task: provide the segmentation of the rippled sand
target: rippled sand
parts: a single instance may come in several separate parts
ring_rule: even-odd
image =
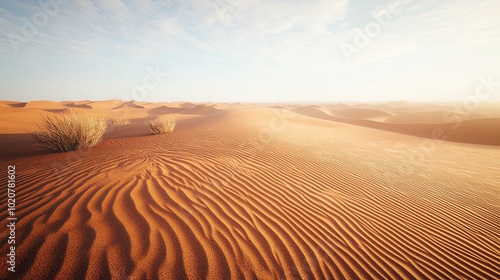
[[[441,119],[446,106],[339,105],[143,103],[115,101],[47,102],[24,102],[0,102],[0,122],[1,166],[15,164],[17,168],[17,263],[15,275],[4,269],[0,271],[0,279],[332,279],[500,279],[500,222],[500,142],[497,111],[486,108],[461,121],[458,129]],[[95,147],[78,152],[51,153],[42,149],[24,132],[24,128],[39,116],[69,108],[131,118],[132,124],[110,128],[105,140]],[[166,114],[179,120],[173,134],[152,136],[143,127],[146,120]],[[440,129],[448,142],[432,138],[434,129]],[[1,211],[0,218],[6,224],[7,212]],[[7,243],[2,241],[1,250],[7,252]],[[1,172],[1,181],[6,182],[6,172]]]

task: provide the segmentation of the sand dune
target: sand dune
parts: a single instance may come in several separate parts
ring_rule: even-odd
[[[452,108],[455,104],[451,103],[447,104],[446,103],[440,104],[417,103],[411,102],[405,102],[404,101],[400,102],[373,103],[362,103],[353,105],[353,107],[357,108],[374,109],[388,112],[396,115],[400,113],[421,113],[437,111],[443,111]]]
[[[323,104],[322,106],[328,109],[333,110],[340,110],[351,109],[352,107],[352,105],[346,104]]]
[[[0,106],[5,107],[18,108],[22,108],[26,106],[27,102],[23,102],[7,101],[0,101]]]
[[[401,117],[395,120],[399,115],[387,118],[383,116],[393,116],[380,110],[364,109],[350,109],[343,115],[352,117],[340,117],[329,113],[320,106],[303,106],[291,111],[305,116],[370,128],[426,138],[436,139],[464,143],[491,145],[495,145],[500,146],[500,132],[492,127],[498,127],[498,118],[473,119],[479,115],[470,115],[470,119],[459,118],[449,122],[444,122],[443,114],[430,113],[426,118],[421,118],[419,122],[413,118],[409,118],[407,122],[404,122],[405,118]],[[431,123],[420,123],[426,119],[434,121]],[[436,137],[436,130],[440,136]],[[439,121],[440,114],[442,121]]]
[[[169,106],[161,105],[163,106],[156,107],[147,111],[151,115],[160,115],[169,114],[173,114],[181,112],[185,110],[184,108],[168,107]]]
[[[34,109],[12,108],[3,108],[0,111],[0,135],[5,134],[22,134],[26,133],[26,129],[34,122],[39,119],[43,115],[50,113],[46,110]]]
[[[403,123],[407,124],[418,123],[437,123],[437,124],[445,122],[446,119],[447,121],[446,112],[441,111],[429,111],[425,112],[404,113],[394,114],[393,116],[386,119],[385,122],[392,123]],[[468,118],[461,118],[460,119],[458,115],[456,121],[460,120],[460,121],[472,119],[484,119],[489,117],[481,114],[471,114],[466,116]]]
[[[66,107],[75,108],[86,109],[90,109],[92,108],[89,104],[83,103],[78,104],[80,103],[78,103],[73,102],[64,104]]]
[[[207,115],[212,114],[219,112],[219,110],[216,105],[208,105],[200,104],[202,105],[197,105],[193,107],[189,108],[186,109],[182,111],[182,114],[203,115]]]
[[[162,104],[132,109],[147,118],[136,118],[130,125],[114,129],[100,145],[83,151],[54,154],[37,147],[27,135],[17,134],[0,135],[0,144],[10,146],[0,154],[2,166],[17,164],[17,216],[19,220],[16,229],[18,267],[14,278],[4,269],[0,271],[0,279],[164,279],[499,279],[500,267],[498,262],[500,223],[499,189],[500,183],[500,147],[434,141],[432,146],[424,145],[420,137],[362,126],[379,122],[354,119],[355,125],[332,120],[345,119],[327,114],[329,110],[322,106],[304,106],[294,109],[246,106],[224,109],[212,105],[191,107],[190,116],[179,121],[173,134],[150,136],[141,126],[148,118],[184,114],[171,114],[173,105]],[[450,138],[481,137],[494,139],[491,129],[499,125],[499,119],[463,121],[462,127],[449,133]],[[27,114],[37,112],[23,108],[10,108]],[[6,222],[6,211],[1,211],[0,219]],[[5,253],[8,246],[4,241],[0,247]],[[415,161],[415,151],[424,155]],[[6,182],[6,172],[2,172],[1,181]],[[122,107],[109,113],[130,109]]]
[[[95,101],[91,102],[88,104],[91,108],[96,109],[101,109],[110,110],[114,108],[120,107],[121,105],[125,103],[124,101],[120,100],[109,100],[105,101]]]
[[[381,110],[365,108],[367,109],[360,109],[354,108],[356,109],[335,110],[331,110],[331,114],[335,116],[346,118],[357,119],[363,119],[367,120],[380,121],[382,122],[394,116],[393,114]]]
[[[195,103],[187,102],[179,102],[177,103],[179,107],[184,108],[191,108],[197,105],[193,104]]]
[[[26,108],[34,108],[47,110],[62,109],[66,109],[66,108],[63,103],[59,102],[49,101],[30,101],[23,107]]]
[[[134,101],[128,101],[130,102],[126,102],[112,109],[128,108],[143,109],[144,109],[144,106],[140,105],[139,105]]]

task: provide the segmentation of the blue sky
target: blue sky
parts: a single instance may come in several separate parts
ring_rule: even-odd
[[[427,101],[459,101],[474,93],[479,77],[493,76],[495,81],[500,80],[500,2],[496,0],[418,0],[366,1],[344,0],[322,1],[308,0],[154,0],[150,1],[128,0],[44,0],[38,1],[9,0],[0,2],[0,100],[83,100],[132,99],[148,101],[322,101],[375,101],[398,100]],[[500,102],[500,89],[489,99]]]

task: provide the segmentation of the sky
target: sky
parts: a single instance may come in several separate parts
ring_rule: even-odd
[[[486,101],[500,101],[500,0],[375,0],[371,1],[351,0],[125,0],[2,0],[0,6],[0,99],[21,101],[40,100],[110,100],[224,102],[290,102],[313,101],[330,102],[407,100],[412,101],[459,101],[473,95],[481,80],[493,81],[497,89]]]

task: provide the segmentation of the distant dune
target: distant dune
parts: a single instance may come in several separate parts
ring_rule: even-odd
[[[117,108],[124,105],[125,103],[124,101],[118,100],[109,100],[107,101],[98,101],[90,102],[88,105],[93,109],[101,109],[110,110],[114,108]]]
[[[347,109],[343,110],[331,110],[331,114],[335,116],[346,118],[357,119],[361,119],[377,121],[382,121],[382,122],[388,119],[389,118],[395,116],[392,114],[381,110],[373,109]]]
[[[216,105],[205,105],[201,104],[203,105],[197,105],[186,109],[182,111],[183,114],[202,115],[207,115],[215,113],[219,111],[219,110]]]
[[[21,108],[25,107],[27,103],[27,102],[4,101],[0,101],[0,106],[3,107]]]
[[[500,120],[490,108],[481,108],[459,123],[439,121],[440,111],[430,103],[428,118],[423,111],[414,112],[410,103],[391,103],[392,111],[385,111],[377,104],[358,107],[344,104],[300,105],[271,105],[125,102],[115,101],[60,102],[40,101],[27,102],[1,101],[0,122],[1,166],[16,165],[16,274],[1,269],[0,279],[500,279],[499,253],[500,215],[499,191],[500,181]],[[76,110],[132,119],[130,124],[111,127],[98,146],[76,152],[53,153],[38,146],[24,130],[42,116],[59,109]],[[176,118],[177,124],[172,134],[152,135],[144,129],[145,122],[155,118]],[[8,211],[0,211],[0,219],[6,223]],[[2,252],[9,251],[7,241],[0,244]],[[7,183],[7,172],[1,172],[0,180]],[[438,128],[440,137],[431,142]]]
[[[148,113],[152,115],[159,115],[172,114],[181,112],[185,110],[184,108],[169,107],[167,106],[164,105],[148,110]]]
[[[445,122],[444,111],[429,111],[427,112],[413,112],[405,113],[407,112],[395,114],[391,117],[387,118],[385,122],[390,123],[410,124],[419,123],[426,123],[441,124]],[[479,115],[475,115],[470,117],[479,118],[483,118],[486,116]]]
[[[367,108],[359,109],[333,110],[329,111],[323,107],[316,105],[310,105],[293,109],[293,112],[309,117],[361,126],[404,134],[427,138],[432,138],[435,130],[442,130],[446,136],[440,140],[446,140],[456,142],[476,144],[495,145],[500,145],[500,136],[499,131],[491,128],[496,127],[499,118],[491,118],[484,114],[467,114],[467,118],[457,118],[445,117],[447,111],[432,111],[428,113],[401,113],[397,114],[385,112],[377,109],[371,109]],[[444,122],[449,118],[450,122]],[[485,110],[478,111],[484,113]]]
[[[65,109],[66,107],[63,103],[51,101],[30,101],[23,107],[28,108],[45,109],[49,110],[58,109]]]
[[[130,102],[126,102],[114,108],[114,109],[125,108],[131,108],[140,109],[144,109],[144,106],[140,105],[139,105],[134,101],[128,101]]]
[[[76,102],[72,102],[64,104],[66,107],[75,108],[88,109],[92,109],[92,108],[88,103]]]

